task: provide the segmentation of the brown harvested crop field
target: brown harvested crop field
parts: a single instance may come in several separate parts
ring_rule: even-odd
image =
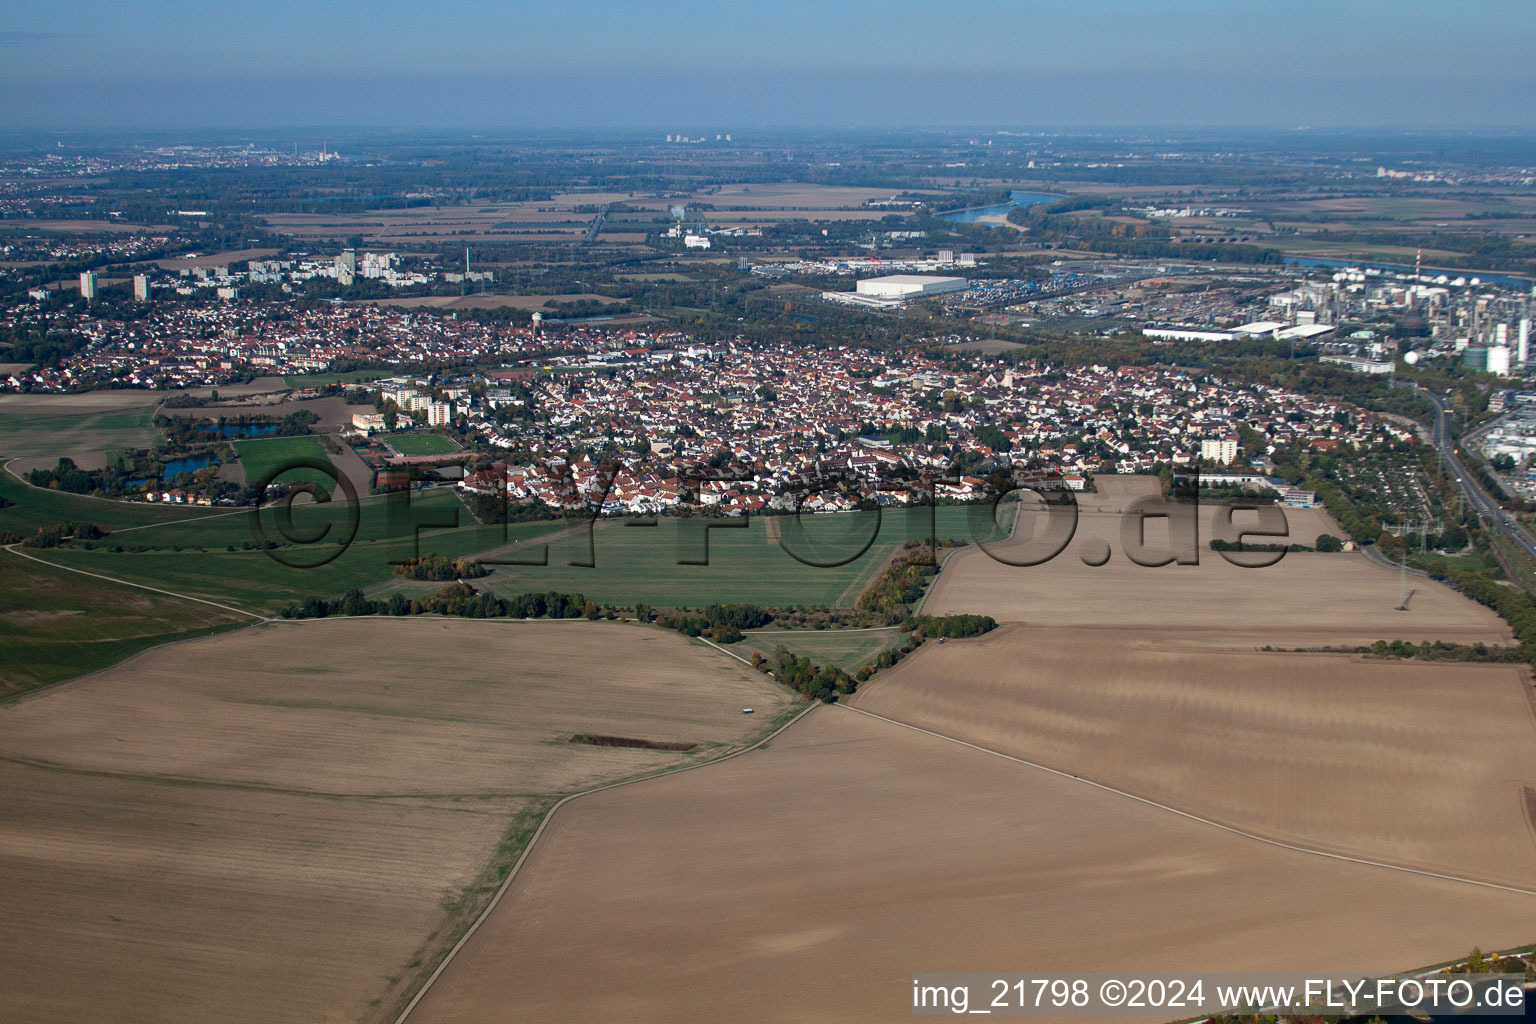
[[[895,190],[849,186],[821,185],[791,182],[777,183],[731,184],[700,194],[699,198],[712,204],[717,210],[732,209],[770,210],[776,209],[827,210],[862,207],[868,201],[878,201],[890,198]],[[881,216],[888,215],[891,210],[878,210]]]
[[[1014,969],[1037,971],[1310,970],[1385,973],[1448,959],[1468,950],[1527,943],[1536,899],[1536,838],[1525,807],[1536,788],[1536,722],[1524,667],[1371,661],[1352,655],[1260,653],[1257,644],[1356,643],[1401,636],[1509,642],[1501,620],[1454,592],[1416,579],[1411,612],[1397,612],[1397,576],[1354,555],[1290,555],[1273,569],[1238,569],[1206,549],[1198,567],[1139,568],[1122,555],[1121,512],[1157,488],[1154,480],[1118,477],[1080,499],[1083,515],[1071,549],[1041,568],[1006,567],[973,547],[949,558],[924,610],[981,612],[1019,623],[980,639],[930,645],[863,688],[849,708],[819,709],[759,750],[707,770],[583,798],[561,809],[499,905],[422,999],[411,1023],[537,1019],[878,1021],[908,1015],[912,972]],[[1322,511],[1286,510],[1295,541],[1338,530]],[[1108,565],[1091,569],[1078,554],[1100,540],[1118,549]],[[1520,893],[1422,874],[1423,870],[1514,886]],[[1004,547],[1013,553],[1030,539],[1027,524]],[[1052,767],[1055,772],[999,757],[989,749]]]
[[[551,302],[567,302],[588,301],[606,304],[622,304],[627,300],[594,293],[577,293],[573,294],[505,295],[494,294],[455,296],[431,296],[372,300],[376,305],[387,306],[445,308],[488,308],[509,307],[527,311],[548,310]]]
[[[156,265],[163,269],[177,271],[190,268],[220,266],[239,261],[262,260],[277,255],[280,250],[269,248],[251,248],[249,249],[228,250],[213,253],[159,260],[155,261]]]
[[[150,652],[105,672],[0,709],[0,819],[0,937],[9,952],[0,968],[0,1018],[38,1022],[91,1020],[109,1007],[113,1021],[383,1021],[495,888],[489,865],[520,814],[554,794],[712,757],[752,739],[795,703],[793,697],[730,658],[665,631],[618,623],[469,621],[412,618],[281,623]],[[690,752],[570,744],[575,732],[699,744]]]
[[[106,231],[131,233],[142,232],[173,232],[178,230],[178,226],[169,224],[149,225],[125,222],[121,220],[65,219],[7,219],[6,226],[9,234],[20,234],[36,232],[46,235],[74,232],[102,232]]]
[[[978,639],[926,647],[858,692],[855,706],[1151,798],[1229,825],[1310,847],[1525,887],[1536,886],[1536,836],[1526,814],[1526,792],[1536,790],[1536,724],[1528,669],[1518,664],[1475,665],[1368,659],[1352,655],[1196,649],[1155,632],[1007,627]]]
[[[879,219],[892,211],[864,208],[865,200],[889,198],[892,190],[796,183],[768,183],[700,190],[691,197],[658,196],[653,193],[582,192],[560,193],[550,199],[488,205],[369,210],[353,214],[313,213],[282,213],[266,215],[266,223],[273,229],[298,239],[339,238],[361,234],[369,244],[435,245],[445,243],[565,241],[582,237],[594,213],[576,210],[620,202],[637,211],[664,212],[673,204],[697,200],[714,208],[701,214],[713,224],[755,224],[793,217],[827,220]],[[645,236],[632,232],[602,232],[601,239],[608,242],[642,242]]]
[[[1536,898],[1288,851],[1221,831],[1112,793],[838,707],[819,708],[759,750],[717,766],[579,799],[559,811],[497,909],[454,959],[409,1019],[414,1024],[537,1020],[886,1022],[910,1016],[910,976],[917,971],[1039,971],[1315,970],[1381,972],[1448,959],[1479,943],[1486,947],[1528,942]]]
[[[1507,626],[1492,612],[1443,585],[1413,577],[1408,611],[1398,611],[1399,575],[1356,554],[1293,553],[1268,568],[1239,568],[1208,548],[1214,506],[1202,505],[1199,565],[1142,567],[1124,557],[1123,514],[1099,509],[1124,509],[1137,495],[1137,478],[1099,482],[1119,485],[1107,493],[1082,495],[1077,529],[1068,547],[1052,560],[1036,566],[1005,565],[975,545],[950,557],[922,608],[929,614],[981,613],[1002,621],[1054,627],[1153,628],[1206,638],[1218,644],[1361,645],[1384,639],[1508,643],[1513,640]],[[1293,540],[1309,545],[1319,532],[1341,532],[1318,510],[1285,509]],[[1044,531],[1044,515],[1027,506],[1019,516],[1015,537],[993,548],[1004,557],[1021,560],[1034,530]],[[1167,520],[1147,521],[1146,536],[1149,549],[1167,549]],[[1091,567],[1081,557],[1096,544],[1107,544],[1112,553],[1106,565]]]
[[[33,394],[12,393],[0,395],[0,413],[22,413],[40,415],[55,415],[63,413],[82,413],[159,405],[168,395],[164,392],[122,389],[118,390],[101,390],[72,395],[43,393]]]

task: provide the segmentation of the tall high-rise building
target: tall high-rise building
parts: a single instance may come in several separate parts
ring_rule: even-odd
[[[87,271],[79,274],[79,290],[82,297],[87,300],[93,300],[96,296],[98,277],[95,272]]]
[[[1500,345],[1487,350],[1486,361],[1486,372],[1500,376],[1508,376],[1510,372],[1510,349],[1506,346]]]
[[[1527,363],[1529,356],[1529,345],[1531,322],[1530,317],[1524,317],[1519,322],[1517,338],[1517,353],[1518,363],[1522,365]]]
[[[149,301],[150,295],[150,280],[147,274],[134,275],[133,283],[135,300],[141,302],[145,302]]]

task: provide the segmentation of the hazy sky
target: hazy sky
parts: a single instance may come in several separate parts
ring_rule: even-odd
[[[857,0],[452,2],[221,0],[52,0],[8,6],[0,36],[0,126],[70,128],[361,126],[471,128],[572,127],[746,128],[751,126],[1058,125],[1229,125],[1531,126],[1536,120],[1536,3],[1528,0],[1064,0],[1047,4],[1021,0]]]

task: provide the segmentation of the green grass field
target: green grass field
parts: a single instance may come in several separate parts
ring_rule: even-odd
[[[147,405],[142,407],[75,414],[31,415],[23,413],[0,413],[0,457],[16,457],[67,455],[118,449],[150,447],[158,435],[154,426],[155,406]]]
[[[410,514],[449,523],[456,516],[459,526],[421,530],[418,541],[408,520],[391,514],[389,500],[379,496],[361,501],[356,537],[342,550],[337,542],[351,528],[343,501],[315,505],[296,502],[290,527],[282,529],[272,508],[263,509],[257,531],[252,509],[214,520],[173,524],[108,537],[88,549],[78,545],[33,552],[48,561],[271,614],[308,596],[335,597],[354,587],[376,593],[395,581],[393,563],[408,560],[419,553],[456,558],[494,550],[503,544],[503,527],[477,525],[452,492],[444,489],[411,496]],[[504,532],[508,543],[566,528],[559,520],[508,525]],[[244,549],[245,544],[269,539],[280,544],[274,551]],[[314,543],[295,543],[284,538],[318,538]],[[333,554],[335,558],[320,565],[314,564]],[[113,551],[120,542],[127,550]]]
[[[0,498],[10,504],[0,508],[0,532],[10,532],[23,536],[35,533],[38,527],[66,521],[92,522],[114,531],[195,520],[216,515],[220,510],[206,507],[164,506],[95,498],[33,487],[19,480],[8,471],[0,469]]]
[[[286,386],[292,388],[316,388],[328,386],[332,384],[350,384],[365,383],[390,377],[391,373],[386,370],[357,370],[359,371],[330,372],[302,375],[288,375],[283,378]]]
[[[910,635],[893,627],[879,630],[816,630],[798,629],[788,630],[770,629],[747,631],[744,640],[729,647],[734,653],[750,658],[751,651],[757,651],[767,658],[772,658],[777,648],[783,647],[798,656],[809,658],[813,663],[840,667],[851,674],[864,665],[873,661],[882,651],[900,646]]]
[[[746,528],[709,529],[709,565],[679,564],[703,556],[700,523],[664,519],[655,527],[628,526],[624,520],[602,520],[595,525],[593,539],[594,568],[572,566],[569,542],[551,546],[548,566],[501,567],[483,583],[502,596],[541,590],[579,592],[597,602],[628,606],[642,600],[658,607],[699,607],[715,602],[746,602],[772,606],[805,605],[849,608],[906,539],[925,539],[929,527],[920,510],[885,511],[868,551],[846,564],[825,567],[803,564],[784,549],[780,540],[817,563],[835,562],[858,551],[871,533],[871,514],[855,513],[806,517],[805,537],[795,538],[788,517],[764,517],[749,519]],[[971,538],[968,508],[943,507],[936,510],[936,532],[939,537]]]
[[[0,552],[0,679],[0,697],[105,668],[148,647],[230,629],[252,620],[238,614],[36,564],[12,552]]]
[[[324,447],[317,438],[308,436],[237,440],[232,444],[244,469],[247,482],[254,484],[262,480],[277,482],[311,481],[328,492],[335,480],[321,471],[302,468],[283,471],[300,459],[317,460],[334,469]]]
[[[458,522],[459,526],[423,529],[417,539],[396,498],[372,497],[361,500],[355,540],[343,550],[338,543],[351,529],[345,503],[296,501],[286,528],[272,507],[121,530],[87,548],[78,544],[34,552],[49,561],[270,614],[309,595],[335,597],[355,586],[378,598],[396,590],[415,595],[434,586],[395,578],[392,564],[422,553],[452,557],[507,558],[506,542],[523,542],[511,557],[534,561],[543,545],[535,538],[560,534],[548,543],[548,565],[503,565],[475,584],[503,595],[552,590],[579,592],[599,602],[623,606],[646,602],[658,607],[701,606],[714,602],[850,607],[906,539],[926,537],[927,520],[909,509],[886,513],[867,552],[847,564],[824,568],[799,562],[783,549],[781,541],[823,563],[857,552],[868,539],[873,520],[859,513],[809,517],[805,536],[795,536],[787,519],[752,518],[746,528],[709,529],[709,565],[678,564],[703,557],[702,523],[664,519],[656,527],[628,526],[625,520],[603,520],[592,526],[594,568],[570,565],[587,558],[586,528],[564,520],[523,523],[503,527],[477,525],[450,489],[438,489],[411,495],[409,513],[417,521]],[[947,507],[936,510],[938,536],[969,538],[971,509]],[[273,551],[247,549],[269,541],[279,546]],[[334,553],[334,560],[306,568]]]
[[[385,439],[386,443],[402,455],[412,456],[450,454],[462,450],[455,442],[443,435],[428,433],[389,434]]]

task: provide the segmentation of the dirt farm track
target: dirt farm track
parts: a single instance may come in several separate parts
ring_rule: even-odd
[[[837,707],[822,707],[760,749],[723,764],[577,800],[558,815],[509,893],[408,1019],[415,1024],[525,1021],[895,1021],[909,1018],[911,974],[923,971],[1034,970],[1378,970],[1448,958],[1472,935],[1486,945],[1527,941],[1536,898],[1325,859],[1262,845],[1093,788]]]
[[[276,624],[154,651],[106,671],[0,709],[0,944],[0,1020],[33,1022],[292,1022],[389,1020],[420,978],[413,964],[436,956],[488,894],[484,872],[518,815],[555,794],[725,753],[764,730],[791,698],[736,661],[665,631],[607,623],[357,619]],[[567,743],[576,732],[699,744],[688,753]]]
[[[560,810],[497,906],[419,1002],[410,1024],[538,1019],[656,1021],[890,1021],[908,1017],[914,972],[1028,971],[1333,970],[1383,974],[1536,938],[1536,839],[1529,813],[1536,790],[1536,721],[1524,666],[1423,664],[1260,649],[1265,646],[1347,645],[1394,637],[1508,644],[1509,630],[1490,612],[1444,587],[1417,580],[1408,611],[1398,611],[1398,578],[1354,554],[1290,555],[1270,569],[1238,569],[1207,550],[1197,566],[1140,567],[1119,556],[1096,568],[1079,556],[1097,541],[1120,550],[1123,512],[1150,484],[1131,478],[1085,498],[1074,545],[1052,562],[1022,569],[968,548],[947,560],[924,610],[991,614],[1007,624],[984,638],[929,645],[864,686],[847,707],[818,708],[761,748],[719,765],[577,800]],[[1293,538],[1305,544],[1337,527],[1311,509],[1293,516]],[[999,546],[1005,557],[1029,542],[1039,524],[1022,515],[1016,536]]]
[[[1238,569],[1206,548],[1198,565],[1146,568],[1124,558],[1123,511],[1149,484],[1126,479],[1085,498],[1073,544],[1051,563],[1020,568],[971,545],[946,559],[923,610],[986,612],[1002,623],[984,637],[927,644],[841,705],[817,706],[774,733],[806,705],[732,654],[649,625],[371,617],[274,624],[164,648],[0,708],[0,1019],[73,1024],[110,1005],[114,1022],[394,1022],[432,1024],[540,1021],[873,1022],[908,1018],[914,972],[1315,971],[1385,974],[1536,940],[1536,695],[1524,664],[1425,662],[1300,649],[1398,638],[1510,644],[1504,622],[1449,588],[1415,579],[1408,610],[1398,610],[1399,578],[1355,553],[1293,554],[1269,569]],[[1042,525],[1027,514],[993,553],[1022,551]],[[1305,543],[1334,525],[1314,510],[1293,518],[1293,537]],[[649,741],[650,746],[588,745],[577,734]]]

